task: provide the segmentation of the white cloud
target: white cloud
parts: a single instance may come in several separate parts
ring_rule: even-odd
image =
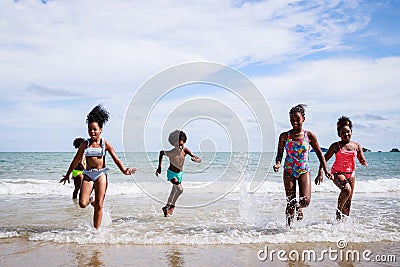
[[[136,100],[131,108],[127,121],[126,136],[127,146],[131,149],[138,149],[145,141],[147,149],[154,151],[163,147],[168,147],[167,137],[170,132],[178,128],[188,132],[192,137],[190,142],[198,144],[204,139],[211,139],[219,151],[229,151],[233,149],[237,151],[259,151],[263,149],[269,151],[274,150],[274,145],[269,143],[274,137],[273,128],[273,120],[268,115],[265,104],[259,98],[255,101],[244,99],[240,91],[233,92],[213,85],[197,84],[192,84],[170,90],[164,97],[152,103]],[[264,127],[265,140],[268,140],[268,144],[263,145],[263,137],[260,131],[260,127]],[[145,128],[137,127],[141,118],[145,119]],[[136,115],[141,116],[138,120],[134,119]],[[254,114],[262,109],[262,113]],[[216,133],[220,134],[216,138]],[[138,114],[141,110],[143,113]]]
[[[3,39],[1,46],[6,49],[4,56],[15,62],[22,63],[21,57],[26,57],[29,62],[41,64],[46,72],[54,68],[57,73],[68,70],[79,77],[79,72],[84,70],[82,77],[91,78],[90,74],[108,74],[102,68],[115,69],[118,74],[129,66],[134,71],[156,65],[156,67],[168,65],[186,60],[206,59],[232,64],[248,61],[262,61],[267,62],[290,55],[302,55],[314,52],[315,49],[335,49],[341,42],[343,35],[353,32],[365,24],[364,16],[356,16],[351,19],[342,16],[338,18],[326,15],[330,13],[342,14],[349,9],[356,12],[353,4],[340,1],[330,1],[329,3],[289,1],[271,1],[247,3],[237,7],[230,1],[187,1],[168,2],[160,1],[148,3],[133,1],[52,1],[45,5],[32,1],[20,1],[16,3],[3,3],[1,7],[3,21],[2,34],[9,37]],[[39,68],[34,76],[40,75],[43,68]]]
[[[400,82],[400,57],[390,57],[377,60],[373,59],[358,59],[348,58],[330,59],[308,62],[299,62],[288,66],[286,71],[277,75],[268,77],[257,77],[253,79],[261,89],[272,107],[279,131],[283,131],[290,128],[288,117],[288,112],[291,107],[299,103],[309,104],[305,127],[309,127],[323,137],[322,142],[326,145],[336,138],[335,125],[337,118],[342,115],[350,116],[357,125],[361,126],[356,135],[374,150],[383,149],[397,145],[398,141],[395,133],[400,131],[400,126],[398,126],[399,110],[398,100],[400,96],[398,89]],[[372,139],[377,139],[382,131],[387,131],[390,135],[384,142]],[[371,113],[376,118],[384,117],[386,119],[371,123]],[[371,128],[375,129],[373,138],[371,136]]]
[[[328,104],[330,109],[335,109],[335,105],[342,107],[346,106],[346,110],[353,112],[360,110],[380,112],[387,110],[398,110],[397,98],[400,94],[397,89],[400,79],[400,57],[391,57],[377,60],[373,59],[355,59],[347,58],[337,59],[327,59],[309,62],[299,62],[294,64],[288,65],[287,70],[278,75],[270,77],[259,77],[253,78],[262,89],[267,98],[284,100],[288,98],[298,102],[305,102],[318,100],[320,108]],[[375,101],[371,106],[371,100]]]
[[[34,0],[22,0],[16,2],[0,1],[0,91],[2,95],[0,114],[0,123],[9,127],[5,136],[5,144],[13,142],[12,127],[20,129],[25,124],[26,114],[30,114],[34,121],[38,121],[44,132],[56,125],[63,124],[64,128],[71,129],[83,124],[86,112],[99,102],[109,108],[112,116],[107,133],[111,139],[119,140],[126,108],[132,96],[144,81],[165,68],[184,62],[200,60],[220,62],[238,67],[259,63],[287,64],[294,67],[289,74],[278,73],[277,77],[265,79],[266,84],[279,84],[279,93],[271,104],[274,114],[282,110],[276,103],[288,103],[287,97],[292,97],[290,91],[293,84],[302,85],[304,95],[320,92],[321,81],[317,77],[326,77],[332,90],[350,89],[354,92],[378,86],[391,89],[398,61],[395,57],[374,62],[354,60],[331,61],[321,60],[310,63],[292,64],[293,61],[320,51],[338,51],[353,48],[344,42],[345,37],[365,27],[369,21],[368,10],[358,5],[359,1],[285,1],[279,0],[246,2],[242,1],[152,1],[67,1],[49,1],[45,4]],[[334,106],[336,94],[330,93],[331,102],[316,98],[307,102],[316,108]],[[370,90],[359,97],[361,102],[373,97],[379,101],[385,101],[386,97]],[[70,144],[48,147],[32,144],[32,149],[69,150]],[[66,131],[60,126],[59,139],[70,140],[78,131]],[[42,88],[40,97],[26,92],[33,85]],[[340,70],[349,79],[329,79],[331,72],[340,74]],[[377,75],[371,85],[368,79],[361,83],[364,77],[371,78],[373,74]],[[390,101],[388,106],[372,110],[378,114],[394,102]],[[390,89],[387,94],[393,98],[398,95]],[[273,93],[263,90],[267,99]],[[121,144],[114,142],[117,149],[121,149]],[[359,71],[349,76],[351,70]],[[54,132],[45,136],[50,139]],[[298,100],[309,99],[301,96]],[[7,146],[0,149],[13,149]],[[365,109],[365,105],[356,105]]]

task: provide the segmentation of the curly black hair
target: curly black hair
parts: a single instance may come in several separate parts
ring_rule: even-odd
[[[290,109],[289,114],[289,115],[293,115],[294,113],[299,112],[304,118],[305,116],[305,107],[307,107],[307,105],[305,104],[299,104],[295,106]]]
[[[103,128],[103,126],[109,119],[109,113],[103,106],[99,105],[97,105],[91,110],[87,116],[86,122],[89,124],[93,122],[97,122],[100,128]]]
[[[83,138],[75,138],[73,142],[73,146],[77,149],[80,147],[81,143],[82,143],[86,140]]]
[[[179,130],[175,130],[169,134],[169,136],[168,140],[170,144],[174,146],[175,143],[181,141],[183,141],[185,144],[187,140],[187,137],[185,133],[183,131]]]
[[[352,122],[349,117],[345,116],[342,116],[338,119],[337,124],[337,131],[339,138],[340,136],[340,132],[341,128],[345,126],[349,126],[349,127],[352,132]]]

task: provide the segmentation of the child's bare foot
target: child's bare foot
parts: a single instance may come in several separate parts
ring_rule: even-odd
[[[168,213],[169,205],[167,205],[162,208],[162,210],[165,218],[166,217],[168,216]]]
[[[74,200],[77,199],[78,193],[78,191],[76,190],[74,190],[73,195],[73,197],[72,197]]]
[[[286,223],[287,227],[291,227],[293,223],[294,217],[294,210],[290,209],[291,210],[287,210],[286,213]]]
[[[293,215],[287,215],[286,218],[286,223],[287,227],[291,227],[293,222]]]
[[[336,217],[337,221],[343,221],[344,218],[344,214],[339,210],[337,210],[336,213]]]
[[[172,217],[173,213],[175,206],[174,205],[170,205],[167,211],[167,213],[170,217],[171,215]]]
[[[298,207],[297,208],[297,221],[299,221],[303,220],[304,215],[303,214],[302,208]]]

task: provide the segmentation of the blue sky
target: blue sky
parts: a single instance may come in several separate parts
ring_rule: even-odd
[[[85,116],[92,107],[101,102],[111,112],[111,120],[104,128],[103,134],[120,152],[123,148],[122,137],[125,113],[135,93],[148,79],[171,66],[194,61],[209,61],[227,65],[238,70],[247,76],[256,84],[268,103],[275,121],[276,135],[289,128],[288,109],[298,103],[306,103],[308,108],[304,127],[317,135],[321,146],[327,146],[337,139],[335,127],[337,118],[342,115],[348,115],[354,122],[354,140],[375,151],[386,151],[399,146],[400,118],[399,91],[400,79],[400,1],[379,0],[375,1],[292,1],[288,0],[254,1],[153,1],[94,1],[21,0],[0,2],[0,125],[0,151],[73,151],[72,141],[75,136],[86,136]],[[215,99],[241,109],[221,88],[200,91],[191,87],[179,98],[173,94],[163,98],[157,115],[151,113],[152,125],[163,124],[169,115],[162,113],[162,106],[180,105],[179,100],[211,95]],[[196,148],[209,132],[213,132],[214,143],[224,143],[215,134],[220,130],[212,131],[206,122],[201,135],[189,131],[188,145]],[[158,150],[167,137],[148,131],[146,138],[149,142],[149,150]],[[238,109],[235,116],[246,121],[249,112]],[[201,123],[192,128],[201,132]],[[218,148],[222,150],[230,149],[228,145]]]

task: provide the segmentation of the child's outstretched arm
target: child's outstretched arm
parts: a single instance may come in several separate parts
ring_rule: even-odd
[[[285,133],[281,133],[279,137],[277,153],[276,158],[276,163],[273,167],[274,171],[277,172],[278,172],[279,169],[282,161],[284,149],[287,138],[287,132],[283,132]]]
[[[63,177],[59,182],[64,182],[63,184],[68,181],[69,184],[70,182],[70,175],[73,170],[78,164],[82,158],[84,154],[84,149],[87,147],[86,142],[83,142],[80,146],[75,155],[66,173]]]
[[[322,152],[318,142],[317,138],[312,132],[308,131],[307,130],[308,137],[310,141],[310,143],[315,152],[324,171],[327,178],[331,179],[331,174],[328,170],[325,158]]]
[[[164,154],[165,156],[165,151],[163,150],[161,150],[159,154],[159,161],[158,168],[157,168],[155,173],[158,178],[159,173],[160,175],[161,173],[162,161]]]
[[[185,154],[187,154],[191,156],[191,160],[194,162],[199,163],[201,162],[201,158],[192,153],[186,146],[184,149]]]
[[[368,167],[368,164],[365,158],[362,147],[361,145],[357,143],[357,157],[361,165]]]
[[[135,168],[128,168],[130,167],[125,168],[122,162],[117,155],[114,149],[108,141],[105,141],[106,152],[107,151],[108,151],[114,162],[118,167],[123,174],[128,175],[135,173],[137,169]]]
[[[328,150],[325,154],[324,156],[325,160],[325,162],[328,162],[331,157],[335,154],[335,144],[337,143],[332,143],[334,144],[331,144]],[[315,184],[318,185],[322,182],[323,182],[323,167],[321,163],[319,166],[319,169],[317,177],[315,179]],[[329,179],[331,179],[334,177],[330,176]]]

